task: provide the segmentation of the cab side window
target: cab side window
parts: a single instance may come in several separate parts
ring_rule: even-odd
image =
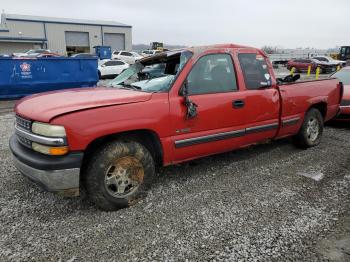
[[[267,64],[265,59],[262,55],[254,53],[247,53],[243,54],[239,54],[238,57],[243,73],[244,78],[247,89],[254,90],[271,85],[271,77],[269,73]]]
[[[226,92],[234,91],[237,90],[237,86],[235,73],[233,64],[231,56],[228,54],[212,54],[201,57],[194,66],[189,74],[187,78],[188,90],[188,95],[204,94]]]

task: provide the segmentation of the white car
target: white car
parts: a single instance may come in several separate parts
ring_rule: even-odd
[[[129,64],[123,61],[119,60],[107,60],[107,59],[101,61],[98,66],[98,70],[99,78],[109,78],[114,77],[118,75],[123,72],[123,71],[129,67]]]
[[[135,52],[121,51],[114,51],[112,55],[112,59],[119,59],[126,62],[130,64],[134,64],[136,61],[141,59],[144,57],[139,54]]]
[[[141,55],[145,57],[148,57],[154,55],[158,53],[159,53],[163,52],[159,50],[145,50],[141,52]]]
[[[333,57],[325,56],[313,56],[315,57],[311,57],[314,59],[321,62],[325,62],[330,64],[333,65],[339,65],[344,66],[346,65],[346,61],[338,60],[331,58]]]

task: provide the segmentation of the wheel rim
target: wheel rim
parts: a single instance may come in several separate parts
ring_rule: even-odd
[[[316,118],[310,118],[307,125],[307,136],[309,141],[314,142],[318,138],[320,130],[318,122]]]
[[[144,170],[142,165],[140,161],[136,158],[132,156],[128,156],[116,159],[108,168],[105,175],[105,187],[108,193],[114,197],[119,198],[124,198],[134,193],[139,187],[143,181],[144,177]]]

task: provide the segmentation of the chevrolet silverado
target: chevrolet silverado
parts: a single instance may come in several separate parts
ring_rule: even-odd
[[[289,76],[284,79],[276,79],[270,62],[264,52],[255,48],[232,44],[223,44],[163,52],[141,60],[126,70],[104,87],[64,90],[33,95],[18,102],[15,108],[16,118],[15,133],[10,140],[10,147],[14,157],[14,164],[22,174],[51,191],[70,196],[77,196],[82,187],[98,207],[104,210],[113,210],[130,205],[145,195],[155,178],[156,166],[166,166],[210,155],[242,148],[268,140],[292,137],[296,145],[305,149],[320,144],[324,123],[337,115],[342,95],[342,84],[336,79],[313,81],[296,81],[299,75]],[[148,69],[158,66],[165,70],[160,74],[150,74]]]

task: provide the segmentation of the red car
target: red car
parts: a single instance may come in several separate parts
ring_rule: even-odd
[[[340,112],[339,117],[338,115],[337,120],[341,120],[350,121],[350,66],[343,68],[339,71],[332,75],[332,77],[336,77],[337,78],[343,83],[344,87],[344,92],[342,102],[341,100]]]
[[[270,62],[264,52],[255,48],[231,44],[191,48],[160,53],[137,62],[117,77],[106,87],[65,90],[34,95],[21,100],[15,107],[16,117],[15,133],[10,140],[10,147],[14,157],[14,164],[22,174],[49,190],[66,195],[79,195],[79,187],[84,187],[90,197],[100,209],[113,210],[131,205],[143,196],[154,180],[156,166],[167,166],[206,156],[249,146],[264,141],[293,136],[296,144],[303,148],[313,147],[320,143],[323,130],[323,123],[335,117],[339,110],[342,88],[337,79],[303,82],[293,82],[296,78],[276,79]],[[154,76],[143,70],[163,63],[163,71]]]
[[[288,61],[287,65],[287,69],[290,70],[295,67],[295,72],[307,72],[310,65],[311,67],[311,71],[314,72],[316,71],[317,67],[320,67],[320,73],[331,73],[335,71],[336,69],[336,65],[329,63],[320,61],[313,59],[293,59]]]

